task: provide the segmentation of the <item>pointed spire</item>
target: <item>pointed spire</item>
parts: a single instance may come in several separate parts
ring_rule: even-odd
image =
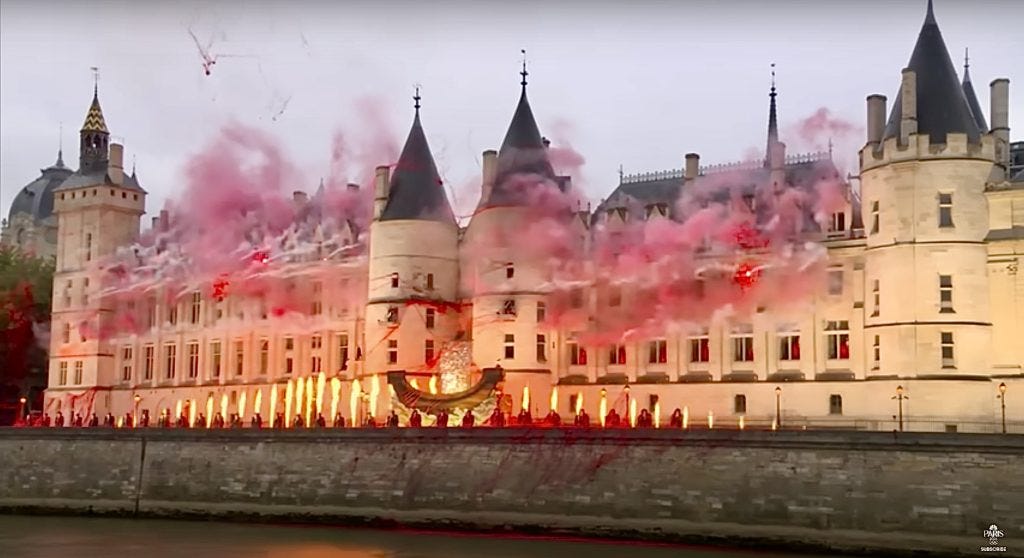
[[[984,113],[978,100],[971,81],[969,73],[969,51],[965,47],[964,74],[961,86],[975,122],[982,132],[988,130],[988,126],[985,120]]]
[[[54,166],[57,168],[65,168],[65,165],[63,161],[62,146],[63,137],[62,136],[62,121],[59,124],[59,135],[58,142],[59,146],[57,160]]]
[[[379,220],[429,220],[455,224],[454,214],[448,201],[443,182],[440,177],[421,124],[418,110],[419,94],[417,89],[416,97],[417,111],[405,144],[391,176],[387,202]]]
[[[420,85],[417,84],[415,87],[415,93],[413,97],[414,102],[415,114],[418,117],[421,106],[420,101],[421,101],[420,90]]]
[[[769,96],[770,100],[767,144],[765,158],[765,166],[770,165],[770,161],[773,148],[779,141],[778,132],[776,99],[777,95],[775,76],[775,63],[771,63],[771,83]]]
[[[528,72],[527,70],[526,49],[520,49],[523,57],[522,62],[522,71],[520,72],[521,78],[522,76],[521,85],[525,94],[525,88],[526,90]]]
[[[936,20],[931,0],[929,0],[925,19],[907,67],[915,73],[916,79],[917,128],[919,134],[928,134],[932,144],[946,144],[948,133],[966,133],[971,144],[979,142],[980,134],[977,120],[969,104]],[[902,114],[902,95],[897,93],[885,130],[884,139],[899,137]]]
[[[109,133],[105,121],[98,98],[98,78],[99,80],[98,68],[92,67],[94,75],[94,96],[81,131],[84,132],[94,132]]]
[[[132,167],[131,176],[134,178],[136,175],[136,157],[137,156],[133,155],[132,160]]]

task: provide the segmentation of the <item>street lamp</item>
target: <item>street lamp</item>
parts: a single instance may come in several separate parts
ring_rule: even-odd
[[[999,400],[999,404],[1002,408],[1002,433],[1007,434],[1007,382],[999,382],[999,394],[994,397]]]
[[[134,411],[133,415],[132,426],[134,427],[139,423],[138,410],[141,397],[139,394],[134,394]]]
[[[18,419],[25,419],[25,414],[27,399],[26,397],[21,397],[19,400],[19,404]],[[1005,433],[1005,426],[1004,431]],[[1005,425],[1005,419],[1004,422]],[[1004,413],[1005,415],[1005,410]]]
[[[782,429],[781,418],[781,387],[777,386],[775,389],[776,399],[776,423],[778,428]]]
[[[901,433],[903,430],[903,401],[910,398],[907,396],[903,395],[903,387],[899,384],[896,389],[896,396],[893,396],[891,399],[898,401],[898,428]]]

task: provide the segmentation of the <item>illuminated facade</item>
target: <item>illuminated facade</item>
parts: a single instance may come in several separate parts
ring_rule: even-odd
[[[604,407],[659,409],[662,426],[675,408],[685,409],[689,425],[818,426],[890,430],[902,412],[908,429],[991,431],[999,421],[1003,400],[1013,429],[1023,429],[1024,397],[996,399],[1000,382],[1013,394],[1024,388],[1024,185],[1024,176],[1010,165],[1008,80],[993,80],[988,127],[967,75],[957,76],[930,9],[886,124],[886,98],[868,96],[867,142],[860,153],[859,198],[840,177],[826,154],[788,157],[777,135],[773,87],[767,157],[752,164],[701,167],[697,155],[687,155],[683,170],[621,178],[618,188],[594,210],[574,213],[565,228],[585,250],[595,230],[615,231],[637,221],[672,220],[680,191],[734,172],[756,181],[808,188],[822,172],[843,183],[845,204],[802,234],[828,249],[826,283],[804,308],[785,315],[761,310],[740,321],[719,315],[696,329],[671,331],[657,337],[586,344],[584,331],[550,326],[551,296],[544,271],[520,257],[522,244],[495,242],[530,209],[512,201],[504,185],[517,173],[539,174],[568,190],[569,180],[554,174],[526,96],[526,84],[500,151],[485,151],[480,204],[466,227],[459,226],[446,198],[417,114],[398,165],[377,169],[372,223],[367,232],[346,224],[346,243],[369,237],[366,266],[317,261],[329,279],[298,284],[311,308],[285,326],[255,301],[230,297],[218,301],[199,292],[171,304],[146,299],[144,333],[107,339],[84,334],[75,325],[82,317],[113,310],[98,295],[103,280],[90,272],[90,263],[137,237],[146,193],[121,170],[121,146],[107,144],[108,133],[96,98],[82,131],[82,167],[54,191],[59,226],[47,411],[128,412],[214,414],[297,414],[307,398],[349,416],[381,415],[393,406],[384,375],[391,370],[422,371],[424,390],[442,352],[470,350],[474,370],[501,365],[507,375],[503,387],[517,409],[528,391],[534,416],[545,414],[553,398],[563,418],[580,406],[596,421]],[[570,290],[569,306],[596,318],[649,302],[628,286],[600,285]],[[367,295],[342,303],[324,294],[341,286]],[[444,391],[466,388],[467,378],[441,378]],[[164,214],[153,225],[166,226]]]

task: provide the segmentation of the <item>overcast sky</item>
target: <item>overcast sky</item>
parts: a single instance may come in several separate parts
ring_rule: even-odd
[[[214,1],[0,0],[0,208],[5,218],[14,194],[55,159],[61,122],[66,162],[77,167],[77,135],[92,97],[92,66],[100,67],[100,98],[111,135],[124,140],[127,168],[135,158],[142,184],[150,193],[150,214],[181,189],[184,166],[232,119],[274,134],[307,176],[297,187],[312,190],[328,170],[332,136],[340,130],[352,141],[374,135],[365,129],[367,98],[387,116],[381,123],[400,145],[412,120],[412,84],[423,84],[422,121],[443,178],[457,189],[478,179],[480,152],[499,146],[519,95],[520,48],[528,49],[530,99],[543,133],[558,143],[568,142],[587,159],[582,176],[574,177],[596,202],[615,188],[620,163],[627,173],[682,167],[685,152],[700,152],[703,164],[741,160],[765,144],[770,62],[777,63],[780,121],[791,152],[803,148],[786,129],[823,107],[858,127],[855,136],[837,144],[847,160],[863,142],[864,98],[875,92],[893,99],[924,17],[926,1],[667,1],[599,2],[534,0],[412,2],[378,1]],[[959,69],[965,47],[971,47],[971,75],[989,121],[989,82],[996,77],[1009,77],[1011,139],[1024,139],[1024,64],[1011,58],[1024,52],[1024,2],[1016,0],[935,1],[936,18]],[[190,30],[219,59],[208,77]]]

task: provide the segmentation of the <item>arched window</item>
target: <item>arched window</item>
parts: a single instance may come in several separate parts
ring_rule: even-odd
[[[16,243],[20,246],[24,243],[25,239],[25,232],[24,228],[19,228],[16,232]]]

